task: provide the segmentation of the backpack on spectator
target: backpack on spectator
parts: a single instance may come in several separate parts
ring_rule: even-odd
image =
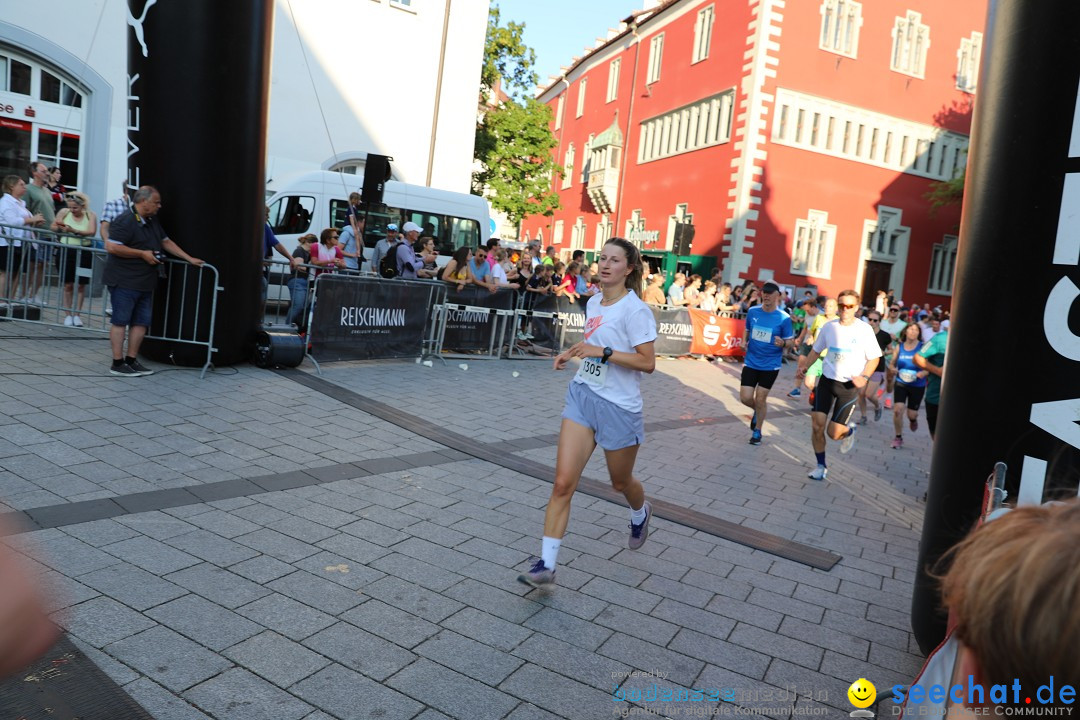
[[[397,259],[397,251],[402,243],[398,242],[391,246],[380,260],[378,271],[379,276],[383,278],[391,279],[398,276]]]

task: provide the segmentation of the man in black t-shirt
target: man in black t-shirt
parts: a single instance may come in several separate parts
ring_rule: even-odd
[[[108,253],[104,273],[104,284],[109,287],[113,308],[110,332],[113,362],[109,372],[114,375],[136,376],[153,374],[153,371],[141,365],[137,359],[137,354],[151,319],[152,295],[159,278],[157,266],[162,264],[161,255],[162,250],[201,268],[203,261],[189,255],[168,237],[155,216],[162,206],[158,190],[151,186],[142,186],[132,196],[132,209],[122,214],[111,223],[106,248]],[[128,351],[126,357],[123,352],[125,329],[128,337]]]

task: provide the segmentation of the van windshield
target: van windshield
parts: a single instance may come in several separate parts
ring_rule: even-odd
[[[269,223],[273,231],[277,235],[299,234],[308,232],[315,207],[315,197],[290,195],[280,197],[269,206]]]

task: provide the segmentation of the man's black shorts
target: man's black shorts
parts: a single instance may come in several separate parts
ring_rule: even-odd
[[[842,382],[822,376],[818,382],[815,392],[813,412],[820,412],[827,415],[831,414],[831,421],[841,425],[847,425],[853,413],[858,394],[858,388],[850,381]]]
[[[894,387],[894,402],[900,404],[905,404],[909,410],[918,411],[925,395],[926,387],[909,386],[897,381]]]
[[[741,386],[746,387],[752,387],[759,386],[765,389],[771,389],[779,374],[779,370],[765,371],[767,370],[758,370],[744,365],[741,375]]]

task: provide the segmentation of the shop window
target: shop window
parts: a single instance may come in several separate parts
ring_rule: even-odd
[[[38,132],[38,144],[37,159],[49,166],[59,167],[61,171],[63,184],[69,188],[75,189],[80,185],[79,170],[79,162],[81,141],[79,136],[71,133],[60,133],[55,130],[40,128]]]
[[[834,53],[853,58],[857,56],[859,29],[862,24],[861,10],[862,4],[853,0],[825,0],[821,7],[822,22],[819,48]]]
[[[801,275],[809,275],[821,278],[828,278],[831,268],[831,262],[836,233],[836,226],[828,224],[828,213],[810,209],[807,218],[796,220],[792,254],[791,273]]]
[[[714,18],[714,5],[709,5],[698,12],[695,27],[694,45],[692,59],[692,64],[708,59]]]
[[[315,198],[308,196],[282,196],[270,206],[269,222],[275,234],[300,234],[308,232],[315,207]]]
[[[893,44],[891,64],[891,69],[898,72],[920,78],[924,77],[927,52],[930,44],[930,28],[921,22],[921,13],[909,10],[905,16],[896,18],[893,33]]]
[[[42,101],[56,103],[60,103],[61,95],[61,80],[54,75],[42,69],[41,74],[41,83],[39,96]]]
[[[958,51],[958,65],[956,77],[956,87],[963,92],[974,94],[976,90],[982,50],[982,33],[973,32],[970,38],[962,38],[960,47]]]
[[[958,237],[953,235],[944,235],[942,243],[933,245],[932,260],[928,288],[929,292],[940,294],[951,295],[953,283],[958,243]]]
[[[4,119],[0,124],[0,177],[8,175],[17,175],[24,178],[27,170],[27,158],[31,157],[32,126],[26,122]]]

